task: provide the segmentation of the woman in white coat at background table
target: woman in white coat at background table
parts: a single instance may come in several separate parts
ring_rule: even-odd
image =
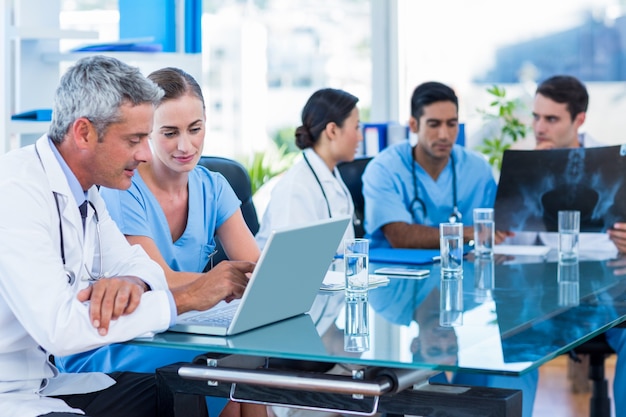
[[[273,229],[304,224],[323,219],[354,214],[354,206],[351,196],[336,167],[338,163],[353,160],[358,146],[362,139],[357,104],[358,98],[342,90],[327,88],[316,91],[308,100],[302,111],[302,125],[297,128],[295,134],[296,145],[303,150],[302,159],[284,173],[273,189],[270,201],[262,219],[260,229],[256,236],[257,243],[262,250]],[[354,238],[354,229],[350,223],[343,238]],[[337,251],[342,253],[342,244]]]
[[[273,229],[307,223],[338,216],[354,216],[354,207],[351,195],[336,167],[338,163],[353,160],[362,137],[357,106],[358,98],[342,90],[327,88],[315,92],[308,100],[302,111],[302,125],[297,128],[295,134],[296,145],[303,150],[302,159],[285,172],[272,190],[270,201],[262,219],[260,229],[255,238],[259,246],[262,250]],[[337,298],[330,294],[317,297],[310,313],[326,345],[333,345],[329,340],[341,335],[340,343],[343,348],[343,331],[324,320],[324,312],[330,312],[341,306],[336,303]],[[335,413],[319,412],[281,407],[271,407],[271,415],[278,417],[336,417]],[[344,239],[355,237],[354,228],[351,222],[344,235]],[[337,248],[337,253],[343,253],[343,243]]]

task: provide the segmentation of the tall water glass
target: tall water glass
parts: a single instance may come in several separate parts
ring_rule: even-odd
[[[345,286],[345,290],[346,298],[366,298],[369,285],[368,260],[369,260],[369,241],[366,239],[346,239],[344,243]]]
[[[461,275],[463,266],[463,223],[440,223],[440,244],[441,266],[442,275]]]
[[[475,253],[477,257],[492,256],[495,237],[494,214],[494,210],[491,208],[478,208],[473,210]]]
[[[558,251],[560,260],[571,260],[578,259],[578,247],[580,224],[580,211],[558,211]]]

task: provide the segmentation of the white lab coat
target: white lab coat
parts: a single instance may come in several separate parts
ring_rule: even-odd
[[[328,207],[322,191],[306,161],[302,159],[284,173],[272,190],[270,202],[265,212],[260,225],[260,229],[255,238],[259,246],[262,250],[272,230],[279,228],[304,224],[329,218]],[[331,217],[354,216],[354,206],[350,193],[336,168],[331,172],[320,157],[311,148],[307,148],[304,152],[324,189],[331,212]],[[349,224],[343,238],[354,238],[353,224]],[[337,251],[342,252],[342,244]]]
[[[89,320],[88,306],[76,300],[77,292],[89,284],[81,279],[85,274],[85,267],[99,266],[96,229],[93,209],[89,210],[84,238],[80,213],[65,176],[50,147],[48,138],[44,136],[33,146],[24,147],[0,157],[0,278],[0,407],[2,415],[28,417],[55,411],[72,411],[63,401],[46,397],[46,393],[65,394],[96,391],[111,385],[110,378],[94,377],[90,387],[80,375],[64,374],[62,385],[57,371],[47,360],[48,354],[65,355],[88,350],[107,344],[124,341],[152,331],[163,331],[168,327],[171,318],[170,305],[165,278],[161,268],[151,260],[139,246],[130,246],[110,217],[95,187],[89,190],[88,197],[97,209],[101,230],[103,269],[110,275],[138,275],[151,286],[152,290],[144,294],[137,311],[112,322],[107,336],[100,336]],[[75,272],[77,278],[73,284],[69,283],[61,258],[60,221],[53,192],[57,192],[60,211],[67,268]]]

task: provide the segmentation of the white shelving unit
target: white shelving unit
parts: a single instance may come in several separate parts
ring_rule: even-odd
[[[17,27],[13,26],[8,28],[8,36],[13,39],[20,39],[25,40],[29,39],[33,40],[54,39],[52,40],[65,39],[93,39],[98,37],[98,33],[89,31],[66,30],[41,28],[37,27]]]
[[[86,32],[61,30],[59,24],[60,2],[53,0],[43,2],[36,0],[2,0],[3,7],[1,12],[3,32],[0,36],[2,49],[0,64],[4,71],[0,86],[0,90],[5,93],[0,105],[2,136],[0,140],[0,153],[31,142],[38,136],[46,132],[49,122],[12,121],[11,115],[29,110],[51,108],[53,95],[59,78],[59,63],[44,62],[41,58],[46,53],[58,52],[60,39],[71,38],[92,39],[97,38],[97,32]]]
[[[187,71],[199,80],[202,80],[202,54],[166,53],[110,52],[84,52],[62,53],[59,46],[61,39],[81,39],[98,41],[98,32],[62,30],[59,23],[60,7],[60,0],[0,0],[0,20],[3,24],[0,30],[0,66],[3,70],[3,75],[0,79],[0,91],[4,92],[0,103],[0,154],[20,146],[31,143],[47,131],[50,122],[34,121],[19,121],[11,120],[11,115],[31,110],[51,108],[54,94],[62,69],[71,63],[87,55],[104,54],[115,57],[131,65],[139,67],[144,74],[166,66],[177,66]]]

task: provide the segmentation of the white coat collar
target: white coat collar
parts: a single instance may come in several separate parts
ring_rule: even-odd
[[[63,196],[67,199],[71,196],[76,200],[70,186],[68,180],[50,146],[49,140],[47,135],[44,135],[35,142],[36,151],[49,181],[52,192],[56,193]],[[94,192],[98,193],[97,188],[94,186],[88,190],[88,195]],[[79,204],[82,200],[76,202]]]
[[[78,241],[83,241],[83,234],[82,223],[79,209],[69,185],[68,180],[50,146],[48,137],[45,135],[38,139],[35,145],[35,149],[49,183],[53,196],[63,219],[63,223],[74,228]],[[88,195],[98,192],[96,186],[89,188]],[[94,197],[89,197],[92,202]]]
[[[336,182],[339,174],[336,166],[332,173],[326,164],[320,156],[312,148],[308,148],[303,151],[303,153],[306,157],[313,168],[317,176],[321,182]]]
[[[65,175],[50,147],[47,135],[44,135],[39,138],[35,144],[36,152],[40,160],[49,182],[52,192],[62,195],[66,197],[72,195],[72,193]]]

